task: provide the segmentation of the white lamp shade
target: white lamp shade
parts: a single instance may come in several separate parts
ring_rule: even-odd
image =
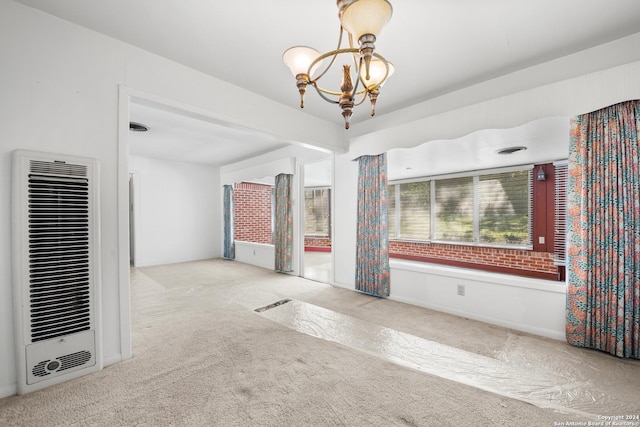
[[[286,50],[283,55],[283,61],[290,69],[295,78],[299,74],[307,74],[310,64],[321,54],[316,50],[306,46],[295,46]],[[321,65],[322,61],[318,61],[311,71],[311,75]]]
[[[377,37],[383,26],[390,20],[392,13],[392,5],[386,0],[358,0],[346,7],[342,13],[341,21],[343,27],[357,40],[364,34],[372,34]]]
[[[366,71],[363,65],[362,69],[361,67],[360,74],[361,78],[366,88],[371,88],[376,87],[381,85],[385,76],[385,66],[383,61],[376,58],[371,61],[370,66],[370,78],[366,80]],[[388,75],[386,76],[387,80],[394,72],[394,66],[388,61]]]

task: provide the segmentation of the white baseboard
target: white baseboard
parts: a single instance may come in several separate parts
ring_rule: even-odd
[[[334,282],[330,285],[337,287],[348,290],[355,291],[355,289],[354,285],[350,285],[338,282]]]

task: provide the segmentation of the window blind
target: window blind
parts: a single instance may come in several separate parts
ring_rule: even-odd
[[[396,184],[388,185],[388,230],[389,238],[396,238],[396,217],[397,219],[396,210]]]
[[[473,234],[474,200],[473,177],[469,176],[438,180],[435,181],[435,207],[436,211],[435,220],[435,233],[434,238],[437,240],[443,240],[463,242],[473,242]]]
[[[317,188],[315,189],[305,189],[305,235],[330,236],[330,189],[326,188]]]
[[[430,236],[430,202],[431,196],[430,185],[430,181],[423,181],[419,182],[415,182],[399,184],[400,196],[400,238],[412,239],[429,240]]]
[[[554,256],[556,265],[566,265],[566,217],[567,195],[567,187],[568,161],[554,163],[555,175],[555,207],[554,230]]]
[[[531,245],[530,223],[531,175],[531,170],[521,170],[480,176],[477,188],[479,224],[479,242],[486,243],[526,245]]]

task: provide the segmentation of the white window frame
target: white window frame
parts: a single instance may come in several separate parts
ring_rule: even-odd
[[[389,181],[388,186],[395,185],[395,195],[395,236],[389,240],[398,241],[450,244],[455,245],[488,247],[533,250],[533,235],[532,231],[533,223],[533,164],[521,165],[451,174],[420,177],[408,179]],[[529,244],[521,245],[500,243],[496,244],[479,242],[480,230],[480,219],[478,189],[480,176],[493,174],[514,172],[529,170],[528,225]],[[435,187],[436,181],[461,177],[473,177],[473,241],[460,241],[438,240],[434,239],[436,223],[436,191]],[[430,207],[430,238],[425,240],[399,237],[401,218],[399,184],[429,181],[431,202]]]
[[[304,200],[303,209],[305,210],[305,214],[304,235],[310,237],[325,237],[323,238],[331,237],[331,230],[332,226],[331,219],[331,186],[311,186],[309,187],[304,187]],[[327,199],[327,208],[328,212],[327,223],[327,234],[320,234],[316,233],[308,234],[306,232],[306,191],[313,191],[316,190],[328,190]]]

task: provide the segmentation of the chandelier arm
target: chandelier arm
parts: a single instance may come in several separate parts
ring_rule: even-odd
[[[316,77],[312,80],[316,81],[323,77],[333,65],[337,59],[338,53],[335,53],[333,57],[330,62],[324,70]],[[338,42],[337,46],[335,50],[330,52],[337,52],[342,44],[344,30],[342,26],[340,26],[340,33]],[[308,69],[307,74],[311,78],[311,70],[318,61],[318,59],[312,63]],[[321,59],[325,59],[324,55]]]
[[[337,92],[329,91],[318,86],[316,82],[314,81],[310,82],[316,90],[319,96],[326,101],[333,104],[339,104],[339,101],[331,99],[324,94],[325,93],[336,96],[340,96],[342,92]]]
[[[341,96],[343,92],[331,91],[323,88],[316,85],[313,86],[315,87],[318,92],[329,95],[336,96]],[[367,94],[369,91],[366,89],[362,89],[357,92],[354,92],[354,96],[358,96],[363,94]],[[327,99],[325,95],[324,99]]]
[[[316,90],[321,97],[331,103],[339,103],[336,101],[332,100],[326,96],[324,94],[340,97],[342,92],[328,90],[319,86],[318,81],[321,76],[319,76],[309,81],[309,84],[313,85]],[[332,55],[336,57],[340,54],[357,52],[358,48],[344,48],[328,52],[318,57],[311,65],[310,70],[315,63]],[[383,56],[374,51],[373,56],[381,60],[385,66],[385,76],[380,85],[385,82],[389,74],[388,61]],[[365,88],[358,91],[354,90],[354,95],[368,94],[369,90]],[[361,81],[362,77],[358,74],[358,80]],[[358,105],[363,102],[361,101]]]
[[[356,68],[360,68],[358,67],[357,66],[358,56],[360,52],[360,49],[354,46],[352,33],[348,33],[349,45],[350,48],[355,49],[357,50],[352,54],[354,65]]]
[[[321,75],[309,81],[309,82],[323,99],[331,103],[337,104],[338,102],[324,95],[325,94],[338,97],[342,95],[342,92],[328,90],[319,86],[317,81],[323,76]],[[309,69],[313,68],[315,63],[330,56],[334,56],[334,58],[341,54],[358,52],[358,48],[344,48],[328,52],[318,57],[311,65]],[[374,51],[373,56],[381,60],[385,66],[385,75],[382,81],[383,83],[389,75],[388,62],[383,56]],[[366,87],[357,92],[354,88],[354,95],[360,95],[364,94],[363,99],[356,105],[360,105],[364,100],[369,91]],[[361,81],[362,77],[358,74],[358,80]]]
[[[316,89],[318,91],[328,95],[338,96],[342,96],[342,92],[332,91],[323,88],[318,86],[315,84],[314,86]],[[354,95],[360,95],[369,91],[366,88],[354,93]],[[309,83],[312,84],[314,83]]]
[[[313,61],[309,67],[309,71],[313,68],[316,63],[322,60],[331,56],[335,57],[336,59],[338,55],[346,53],[357,53],[359,49],[355,48],[343,48],[327,52],[319,56]],[[385,74],[384,78],[382,82],[386,81],[386,79],[389,75],[388,62],[383,56],[374,51],[373,56],[379,59],[384,63],[385,67]],[[333,95],[340,95],[342,92],[336,92],[327,90],[317,86],[317,89],[325,93]],[[309,81],[310,84],[317,85],[317,81],[325,74],[327,70],[324,70],[322,74],[314,78]],[[357,78],[361,81],[361,75]],[[358,66],[358,72],[360,71]],[[334,59],[332,63],[336,60]]]
[[[356,66],[356,82],[353,89],[354,98],[356,97],[355,96],[358,92],[358,87],[361,81],[361,78],[360,73],[363,61],[362,57],[360,57],[360,61],[355,64]],[[364,87],[364,82],[363,85]]]
[[[320,92],[324,94],[335,96],[341,96],[342,94],[342,92],[328,90],[318,86],[314,86],[318,92]]]
[[[369,91],[365,89],[355,94],[354,93],[354,98],[358,95],[363,95],[361,99],[353,105],[356,106],[358,106],[362,104],[367,98]]]
[[[320,75],[312,79],[309,73],[313,68],[315,64],[322,60],[331,56],[335,56],[331,63],[333,64],[338,55],[345,53],[359,52],[357,48],[341,48],[343,49],[338,49],[327,52],[317,57],[310,65],[307,73],[310,77],[310,83],[314,83],[318,81],[326,72],[328,68]]]

